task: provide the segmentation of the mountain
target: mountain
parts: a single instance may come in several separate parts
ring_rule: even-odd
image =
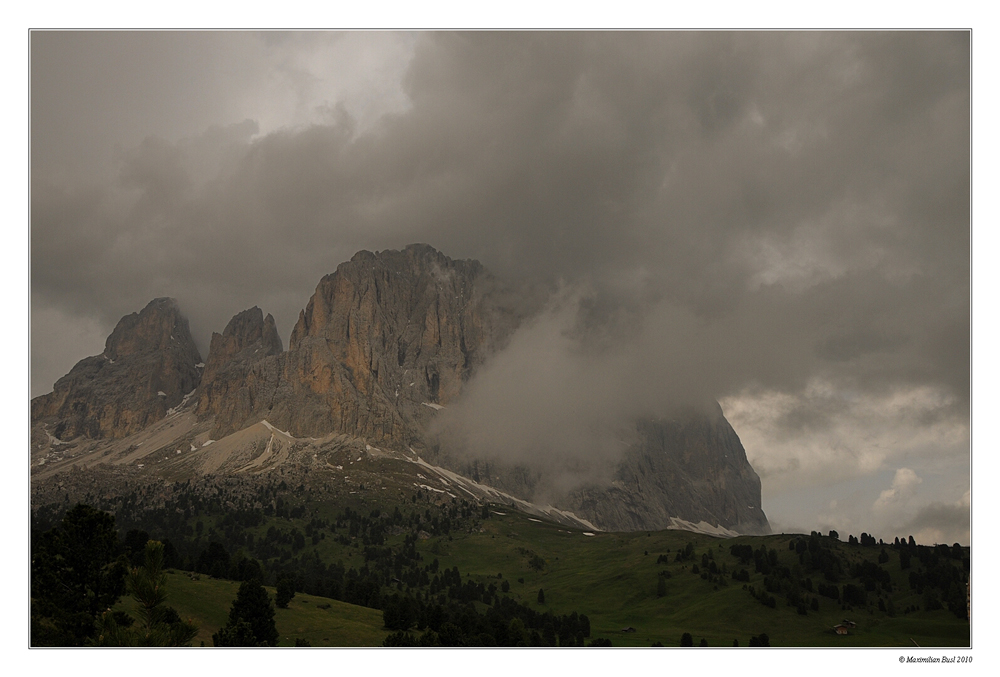
[[[497,351],[524,318],[538,307],[501,284],[476,261],[454,261],[426,245],[412,245],[401,251],[361,252],[322,279],[294,327],[287,352],[282,353],[275,337],[251,353],[235,335],[236,329],[213,341],[198,410],[199,416],[214,416],[214,435],[223,436],[265,418],[277,427],[299,436],[324,435],[332,431],[366,439],[375,444],[409,445],[419,443],[432,409],[422,405],[441,406],[457,397],[466,381],[487,356]],[[243,326],[251,320],[242,318],[237,324]]]
[[[200,419],[213,418],[215,422],[214,435],[220,437],[233,433],[253,422],[253,413],[268,383],[276,384],[280,357],[283,351],[273,317],[269,314],[265,317],[257,306],[233,316],[221,334],[213,333],[207,361],[199,390],[196,411]]]
[[[44,422],[56,439],[70,439],[80,436],[92,438],[121,438],[141,430],[164,417],[170,408],[179,405],[185,396],[196,389],[201,379],[201,356],[191,336],[187,321],[181,314],[175,299],[161,298],[152,301],[141,311],[123,317],[107,340],[103,354],[83,359],[67,374],[56,382],[52,393],[35,398],[31,403],[31,422]]]
[[[476,500],[542,501],[530,510],[606,530],[644,530],[680,527],[721,534],[770,532],[760,504],[760,484],[735,433],[716,403],[707,410],[677,412],[671,417],[622,422],[622,455],[606,481],[553,493],[540,468],[469,458],[444,447],[429,431],[440,410],[461,398],[465,385],[488,358],[502,350],[520,325],[541,309],[544,295],[527,288],[516,288],[497,279],[478,262],[453,260],[427,245],[411,245],[400,251],[360,252],[321,280],[294,327],[285,352],[271,316],[255,307],[237,314],[212,340],[204,369],[175,301],[160,298],[119,322],[103,355],[83,360],[46,395],[32,401],[32,452],[38,476],[52,477],[71,463],[112,468],[131,467],[176,479],[199,474],[228,473],[251,475],[280,467],[303,472],[350,473],[345,467],[370,460],[378,470],[359,485],[396,482],[399,491],[414,484],[451,496],[455,490]]]
[[[739,437],[726,419],[719,405],[713,402],[710,406],[678,410],[670,417],[640,419],[630,422],[619,431],[617,438],[622,447],[613,468],[603,477],[582,485],[558,490],[565,478],[554,478],[536,468],[523,464],[514,465],[445,453],[430,456],[436,462],[475,480],[489,484],[510,494],[557,505],[605,530],[632,531],[680,528],[721,535],[770,534],[770,526],[762,509],[760,479],[749,463]]]
[[[614,525],[617,531],[663,529],[678,526],[677,520],[714,525],[742,534],[765,534],[771,531],[760,504],[761,486],[759,478],[750,465],[738,436],[717,404],[711,412],[686,412],[669,419],[645,419],[636,422],[634,438],[618,466],[611,486],[606,488],[584,488],[573,493],[566,504],[568,508],[599,525]]]

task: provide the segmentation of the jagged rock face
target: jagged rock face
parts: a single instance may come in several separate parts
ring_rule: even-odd
[[[199,378],[200,357],[173,299],[158,299],[119,322],[102,355],[85,359],[57,383],[53,393],[32,400],[32,418],[61,440],[78,436],[121,437],[136,432],[161,418],[200,383],[196,412],[201,421],[213,420],[212,438],[219,439],[264,419],[299,438],[337,433],[399,451],[410,445],[455,471],[524,499],[550,502],[608,530],[651,530],[672,527],[672,517],[746,533],[769,533],[769,527],[761,507],[760,480],[749,464],[738,437],[718,407],[655,420],[625,421],[625,452],[602,476],[611,481],[569,489],[542,467],[509,466],[495,460],[451,456],[452,449],[438,448],[427,430],[437,411],[460,397],[466,382],[487,358],[501,350],[522,321],[541,309],[541,296],[503,286],[476,261],[454,261],[426,245],[412,245],[401,251],[361,252],[322,279],[295,326],[285,353],[271,317],[256,307],[236,315],[221,334],[213,334],[207,364]]]
[[[176,300],[162,297],[151,302],[140,312],[123,317],[107,340],[105,351],[100,355],[80,360],[68,374],[55,383],[53,392],[34,399],[31,404],[32,423],[45,422],[50,432],[59,439],[70,439],[82,435],[92,438],[119,438],[131,434],[164,417],[168,409],[175,406],[199,385],[201,357],[190,333],[187,321],[180,313]]]
[[[635,438],[618,465],[611,486],[577,490],[567,500],[567,507],[603,529],[622,531],[665,529],[671,526],[671,516],[695,523],[702,521],[745,534],[770,534],[770,528],[761,506],[761,481],[749,463],[739,438],[717,405],[714,412],[687,413],[671,419],[641,420],[636,423]]]
[[[258,306],[234,315],[221,334],[213,333],[208,357],[202,378],[196,412],[200,419],[213,415],[217,421],[212,436],[222,437],[256,421],[251,420],[255,405],[255,396],[267,390],[261,386],[269,382],[276,382],[280,371],[279,362],[283,349],[273,318],[269,313],[265,318]],[[265,365],[267,358],[272,359]]]
[[[578,474],[582,469],[595,480],[587,481],[579,473],[575,482],[557,468],[504,463],[502,459],[468,459],[465,455],[454,456],[443,446],[433,460],[470,478],[537,504],[549,503],[586,519],[601,529],[612,531],[660,530],[674,527],[672,518],[719,527],[745,534],[765,534],[771,531],[761,505],[761,486],[759,477],[748,462],[743,445],[716,402],[696,410],[690,409],[667,418],[638,420],[618,434],[625,446],[618,459],[601,469],[600,464],[570,469]]]
[[[535,309],[524,299],[501,285],[476,261],[454,261],[426,245],[412,245],[401,251],[361,252],[322,279],[292,332],[288,352],[281,358],[250,371],[248,386],[253,404],[252,418],[266,418],[275,425],[301,436],[339,432],[361,437],[376,443],[410,444],[421,437],[423,424],[434,410],[427,405],[445,405],[456,397],[475,368],[504,343],[525,315]],[[221,414],[216,425],[228,430],[236,421]]]

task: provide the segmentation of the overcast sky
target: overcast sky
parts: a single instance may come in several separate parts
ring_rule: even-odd
[[[659,412],[692,392],[719,400],[763,483],[763,506],[775,531],[836,530],[885,538],[913,534],[919,542],[969,542],[970,40],[965,32],[607,33],[33,33],[31,37],[31,390],[42,395],[81,358],[99,353],[118,319],[161,295],[178,298],[202,351],[233,314],[256,304],[275,316],[284,343],[320,278],[356,252],[427,242],[453,258],[477,258],[499,275],[542,282],[557,290],[544,318],[525,327],[503,359],[505,374],[537,374],[537,364],[549,365],[546,379],[525,385],[486,371],[470,391],[471,407],[506,406],[505,420],[534,417],[561,422]]]

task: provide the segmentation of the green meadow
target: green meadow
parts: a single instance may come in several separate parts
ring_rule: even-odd
[[[382,611],[320,597],[297,593],[286,609],[276,608],[275,620],[279,635],[279,646],[295,646],[296,640],[304,639],[314,646],[343,647],[380,646],[388,632],[382,628]],[[239,582],[215,579],[209,576],[173,570],[167,573],[168,605],[176,609],[181,618],[192,619],[200,628],[192,646],[213,646],[212,635],[226,624],[230,607],[239,587]],[[132,610],[135,602],[124,596],[118,607],[127,612]],[[273,600],[275,592],[274,587],[266,587]]]
[[[969,646],[969,624],[945,609],[902,613],[908,605],[922,605],[922,597],[909,589],[908,573],[901,570],[896,556],[883,566],[892,578],[892,601],[898,612],[892,618],[873,603],[848,610],[835,600],[814,595],[819,601],[819,610],[802,615],[779,598],[776,608],[770,608],[753,599],[743,584],[723,575],[724,585],[707,581],[693,571],[692,562],[675,563],[675,554],[693,542],[696,564],[710,549],[717,564],[730,570],[748,568],[751,585],[761,589],[764,577],[729,554],[731,544],[744,544],[776,550],[780,563],[794,570],[800,565],[796,553],[787,548],[796,535],[778,535],[724,539],[681,531],[606,533],[584,536],[582,532],[512,514],[486,522],[483,534],[455,536],[453,540],[440,539],[427,545],[428,555],[440,557],[443,566],[457,565],[462,573],[487,578],[502,573],[511,583],[513,597],[541,611],[586,613],[591,619],[592,636],[609,638],[615,646],[678,646],[684,632],[692,634],[696,646],[703,637],[710,646],[732,646],[734,639],[746,647],[751,636],[767,633],[771,646],[824,647],[898,646]],[[846,561],[875,560],[881,548],[834,543],[835,551]],[[837,635],[832,628],[846,618],[857,623],[847,636]],[[664,596],[658,596],[658,574],[667,570]],[[538,589],[544,590],[545,604],[537,603]],[[666,555],[670,562],[657,564],[659,555]],[[539,569],[534,554],[545,561]],[[447,555],[433,555],[434,549]],[[622,632],[631,626],[636,632]]]
[[[865,604],[850,604],[813,593],[805,593],[806,611],[791,605],[783,594],[773,593],[773,608],[755,598],[749,590],[764,591],[766,577],[729,552],[734,544],[776,552],[778,567],[786,567],[794,577],[824,583],[823,573],[805,571],[793,546],[800,535],[776,535],[727,539],[681,531],[587,534],[580,530],[543,522],[513,511],[494,511],[479,529],[421,539],[416,546],[425,563],[437,559],[442,569],[458,567],[463,580],[510,585],[506,594],[540,612],[587,614],[591,624],[591,638],[608,638],[614,646],[679,646],[683,633],[690,633],[696,647],[704,639],[709,647],[749,646],[751,637],[766,633],[771,647],[879,647],[883,646],[962,647],[970,644],[969,624],[944,607],[930,612],[924,608],[928,598],[910,587],[910,573],[924,571],[915,556],[906,571],[902,568],[899,554],[888,544],[884,548],[890,557],[879,565],[891,579],[891,590],[868,591]],[[383,625],[381,611],[298,592],[287,608],[275,610],[281,646],[294,646],[296,639],[305,639],[313,646],[380,646],[389,632]],[[211,635],[224,625],[239,583],[174,570],[168,577],[168,604],[201,627],[194,645],[212,646]],[[822,540],[847,568],[866,561],[874,564],[884,547],[849,544],[824,536]],[[833,627],[846,619],[854,623],[846,635],[838,635]],[[845,572],[837,585],[863,585]],[[733,580],[732,571],[747,570],[748,581]],[[677,562],[677,553],[687,549],[692,556]],[[714,563],[715,575],[708,575],[703,563]],[[961,561],[949,560],[947,565],[961,568]],[[127,610],[131,601],[125,598],[120,605]],[[544,591],[544,602],[538,602],[539,590]],[[474,602],[481,612],[486,608],[482,602]],[[400,582],[397,591],[410,591]]]

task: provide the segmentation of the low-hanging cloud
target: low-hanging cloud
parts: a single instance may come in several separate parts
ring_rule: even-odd
[[[860,408],[816,393],[817,383],[857,401],[886,404],[903,392],[934,393],[926,416],[967,421],[969,384],[969,34],[964,32],[646,33],[444,33],[293,35],[200,34],[174,46],[167,35],[154,35],[151,49],[166,66],[150,69],[150,80],[120,74],[137,42],[115,37],[115,74],[158,102],[183,101],[193,117],[159,129],[163,113],[146,110],[147,130],[132,120],[109,164],[88,165],[93,139],[116,138],[105,122],[111,109],[59,69],[66,63],[89,73],[94,91],[117,91],[99,78],[111,56],[92,57],[101,36],[48,35],[33,48],[32,308],[107,328],[157,295],[178,297],[201,347],[238,311],[259,304],[286,335],[319,279],[359,249],[399,248],[413,242],[428,242],[453,258],[477,258],[501,276],[563,286],[549,308],[471,382],[463,410],[477,446],[514,455],[540,452],[603,460],[614,446],[603,435],[577,434],[690,399],[720,399],[731,408],[787,397],[815,405],[768,419],[769,439],[821,440],[816,431],[838,430],[851,453],[836,454],[846,475],[881,468],[888,455],[862,454],[850,431],[864,428]],[[819,467],[808,455],[797,460],[748,448],[761,470],[802,480]],[[41,336],[33,337],[32,372],[65,373],[48,369]],[[199,89],[185,90],[178,75],[194,67]],[[66,143],[68,128],[92,141]],[[554,439],[545,422],[564,431]],[[920,429],[938,430],[928,417]]]
[[[890,506],[895,503],[908,499],[917,485],[923,481],[912,469],[906,468],[900,468],[896,472],[890,488],[883,491],[872,507],[877,510]]]
[[[515,333],[509,345],[481,368],[466,387],[461,398],[440,415],[435,430],[456,448],[473,458],[484,458],[543,470],[548,480],[559,474],[563,490],[588,481],[607,481],[630,436],[630,427],[637,418],[660,416],[695,407],[710,409],[713,397],[703,377],[705,363],[682,349],[693,329],[691,317],[679,314],[669,330],[648,321],[648,309],[612,305],[602,307],[602,300],[587,285],[568,285],[554,293],[546,308]],[[657,357],[651,360],[654,343]]]
[[[953,543],[970,544],[971,524],[970,516],[971,500],[971,492],[967,491],[960,500],[951,503],[933,502],[919,509],[899,530],[901,534],[914,534],[919,543]]]

